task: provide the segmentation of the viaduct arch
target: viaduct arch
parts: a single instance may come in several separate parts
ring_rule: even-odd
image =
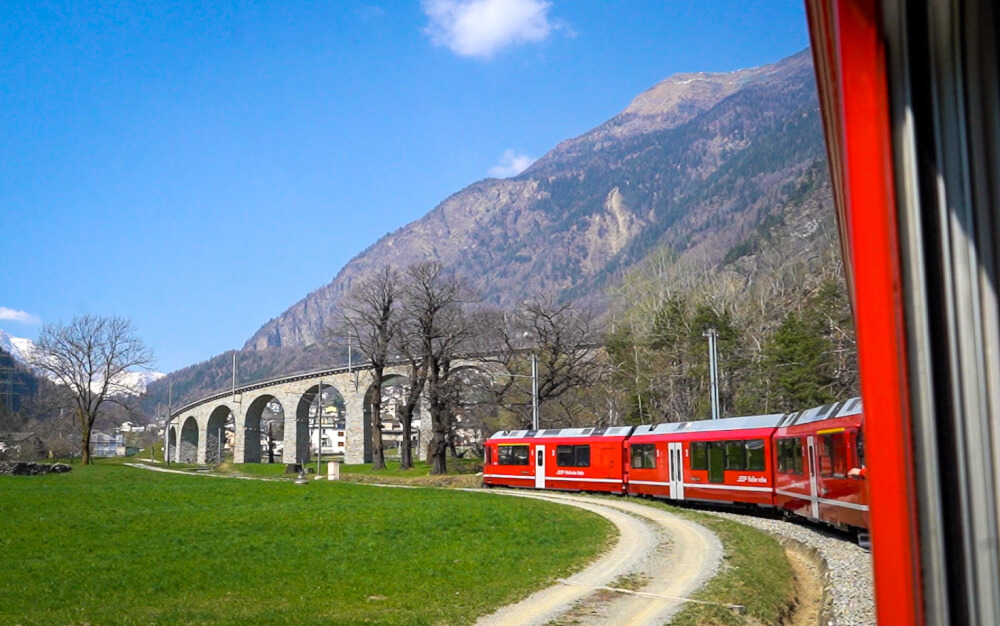
[[[343,399],[346,443],[344,460],[345,464],[360,464],[372,461],[369,413],[373,382],[370,368],[355,366],[294,375],[247,385],[198,400],[171,412],[164,431],[166,453],[173,462],[209,464],[219,462],[226,425],[230,419],[234,432],[233,450],[235,463],[259,463],[262,459],[260,440],[264,411],[279,405],[283,425],[281,462],[286,464],[307,463],[310,459],[309,433],[310,411],[322,386],[335,388]],[[422,399],[414,417],[421,417],[417,458],[426,460],[431,427],[426,401]],[[385,368],[383,386],[408,383],[408,367],[398,365]],[[474,361],[459,361],[453,366],[488,371],[488,366]]]

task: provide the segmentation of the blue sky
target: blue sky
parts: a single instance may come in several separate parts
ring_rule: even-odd
[[[42,325],[86,314],[128,316],[157,357],[157,369],[168,372],[242,345],[265,322],[332,278],[348,260],[385,234],[422,216],[447,196],[488,175],[511,175],[564,139],[580,134],[620,112],[635,95],[676,72],[733,70],[777,61],[808,46],[802,1],[500,0],[315,1],[197,3],[56,1],[47,3],[0,1],[0,330],[35,339]]]

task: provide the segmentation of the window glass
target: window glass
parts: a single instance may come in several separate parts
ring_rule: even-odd
[[[833,436],[832,446],[833,468],[833,474],[837,477],[846,477],[847,473],[847,468],[846,447],[845,443],[846,433],[842,432]]]
[[[802,448],[801,441],[797,438],[784,438],[778,440],[778,468],[779,472],[793,474],[802,474],[803,470]]]
[[[706,442],[692,442],[689,447],[690,461],[690,468],[693,470],[707,470],[708,466],[707,455],[707,446]]]
[[[819,435],[818,458],[819,466],[818,471],[819,475],[825,477],[831,477],[833,474],[833,435]]]
[[[485,462],[486,466],[491,464],[492,454],[492,450],[488,445],[485,449]]]
[[[589,467],[590,463],[590,445],[558,445],[556,452],[556,462],[558,467]]]
[[[856,443],[856,451],[859,467],[865,467],[865,451],[864,444],[863,431],[858,430],[857,434]]]
[[[747,459],[746,469],[753,471],[763,471],[765,468],[765,448],[763,439],[745,440],[746,457]]]
[[[502,445],[498,447],[497,464],[502,465],[529,465],[529,449],[528,445]]]
[[[725,452],[726,456],[725,467],[728,470],[746,470],[746,450],[743,442],[738,440],[725,442]]]
[[[569,445],[559,445],[557,447],[556,456],[557,466],[562,467],[571,467],[574,465],[573,460],[573,447]]]
[[[633,444],[631,447],[631,467],[647,469],[656,467],[655,448],[655,444]]]

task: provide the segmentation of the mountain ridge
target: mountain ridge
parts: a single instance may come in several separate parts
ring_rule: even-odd
[[[736,165],[752,156],[758,140],[772,130],[795,126],[791,114],[801,109],[813,133],[807,152],[780,166],[782,181],[801,173],[824,156],[810,55],[806,50],[773,64],[727,73],[689,73],[672,76],[638,95],[621,113],[582,135],[565,140],[514,178],[479,180],[449,196],[421,218],[387,234],[352,259],[331,282],[315,290],[261,327],[244,345],[244,351],[307,345],[324,340],[325,329],[338,324],[337,302],[354,281],[385,264],[400,268],[422,259],[437,260],[466,274],[491,305],[508,306],[540,292],[582,298],[601,307],[605,298],[598,292],[657,245],[670,245],[683,251],[695,246],[729,248],[766,212],[761,200],[780,201],[772,189],[758,195],[757,202],[747,199],[749,189],[734,189],[732,180],[712,188]],[[721,214],[747,212],[747,228],[737,228],[721,236],[705,237],[705,231],[714,227],[709,209]],[[720,259],[726,250],[714,250]]]

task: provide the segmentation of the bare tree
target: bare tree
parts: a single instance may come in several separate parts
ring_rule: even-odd
[[[404,316],[415,333],[425,370],[427,394],[432,426],[432,437],[427,450],[432,464],[431,474],[446,474],[446,454],[450,430],[451,378],[453,360],[469,342],[475,331],[464,309],[465,305],[477,299],[465,282],[446,271],[440,263],[426,262],[411,266],[406,272]]]
[[[410,311],[408,301],[404,300],[403,318],[394,342],[394,348],[408,363],[408,376],[410,383],[401,405],[396,408],[402,427],[402,439],[400,451],[400,469],[406,470],[413,467],[412,445],[411,441],[413,414],[425,386],[427,367],[427,361],[424,357],[417,320],[406,314]]]
[[[609,371],[607,360],[603,356],[603,329],[597,324],[592,310],[575,308],[572,303],[556,303],[546,298],[526,302],[515,314],[485,316],[481,318],[483,336],[492,333],[492,347],[484,345],[480,358],[497,363],[509,374],[505,380],[492,385],[488,391],[495,397],[495,401],[521,416],[525,427],[531,424],[530,410],[532,403],[530,372],[530,361],[533,355],[537,360],[538,401],[540,409],[545,403],[559,400],[572,392],[589,389],[604,380]]]
[[[385,469],[385,461],[383,448],[381,411],[382,399],[381,389],[384,377],[384,370],[389,360],[392,341],[397,331],[396,310],[400,287],[400,275],[394,270],[386,266],[372,276],[354,285],[343,300],[346,330],[358,340],[359,349],[371,364],[373,378],[370,416],[373,469]]]
[[[106,403],[123,404],[124,399],[135,392],[125,385],[125,374],[136,369],[149,369],[153,362],[152,353],[136,335],[131,322],[123,318],[85,315],[73,319],[69,325],[51,324],[44,326],[36,344],[37,349],[31,360],[34,366],[47,372],[70,392],[81,433],[82,463],[90,463],[90,440],[94,424]]]

